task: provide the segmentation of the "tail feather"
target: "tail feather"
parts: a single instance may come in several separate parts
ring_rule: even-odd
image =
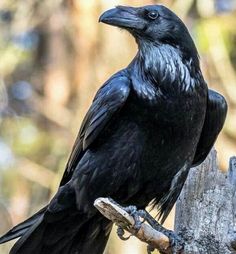
[[[38,221],[31,226],[21,237],[14,245],[9,254],[18,254],[41,253],[41,247],[38,241],[32,241],[30,245],[27,243],[30,241],[28,241],[33,233],[37,233],[38,237],[38,239],[41,239],[44,233],[44,228],[42,223],[43,219],[43,216],[39,217]],[[36,253],[35,251],[36,249]]]
[[[101,254],[103,253],[107,243],[112,227],[112,222],[107,219],[102,216],[103,215],[98,214],[98,215],[94,217],[82,226],[80,230],[76,235],[76,236],[73,240],[73,245],[72,250],[77,250],[79,254]],[[64,253],[68,253],[66,252],[62,252],[61,254]],[[74,252],[67,252],[70,253],[76,253]]]
[[[64,186],[60,187],[58,192],[47,207],[41,209],[38,213],[19,225],[15,227],[0,239],[2,243],[20,236],[22,237],[15,243],[9,254],[81,254],[102,254],[104,250],[112,227],[112,223],[104,217],[94,208],[88,214],[78,210],[76,203],[74,190],[69,183]]]
[[[44,239],[41,239],[41,246],[43,245],[42,249],[37,253],[44,254],[76,254],[74,253],[83,254],[101,254],[103,253],[112,227],[112,223],[105,218],[99,214],[91,218],[87,219],[83,223],[79,223],[79,227],[76,223],[76,220],[74,220],[74,226],[68,231],[63,233],[63,237],[59,241],[55,242],[56,241],[50,242],[45,242]],[[28,254],[28,252],[21,251],[20,253]],[[47,230],[47,234],[51,234]]]
[[[35,214],[23,222],[14,227],[10,230],[4,235],[1,237],[0,238],[0,244],[1,244],[19,237],[23,236],[29,229],[30,228],[34,225],[43,214],[47,208],[47,206],[46,206],[43,208]]]
[[[68,212],[63,219],[59,213],[60,220],[56,221],[48,222],[44,212],[45,208],[26,221],[17,226],[11,230],[4,236],[1,239],[2,243],[20,236],[22,237],[15,243],[9,254],[73,254],[77,253],[82,254],[102,254],[104,250],[112,227],[112,223],[101,215],[97,213],[90,218],[88,218],[86,214],[75,214]]]
[[[157,207],[159,211],[158,216],[161,222],[161,224],[163,224],[177,200],[180,194],[184,184],[187,178],[190,167],[188,165],[184,165],[177,173],[174,177],[172,181],[169,189],[162,198],[154,200],[154,205],[157,205]]]

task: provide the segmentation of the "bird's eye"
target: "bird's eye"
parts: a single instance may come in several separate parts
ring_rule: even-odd
[[[153,20],[154,20],[159,16],[157,12],[156,11],[152,11],[148,13],[148,17]]]

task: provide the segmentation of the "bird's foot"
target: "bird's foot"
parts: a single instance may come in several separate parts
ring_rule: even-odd
[[[139,218],[140,216],[143,220],[144,223],[146,221],[151,227],[160,232],[164,234],[168,233],[170,231],[166,229],[159,223],[145,210],[139,210],[137,211]]]
[[[125,210],[125,211],[134,218],[134,222],[135,222],[133,226],[134,230],[137,232],[138,232],[141,226],[141,222],[139,218],[138,211],[136,207],[137,206],[129,206],[123,209]],[[117,230],[117,234],[120,239],[125,241],[129,239],[130,238],[132,234],[126,237],[124,237],[125,231],[122,227],[118,226]]]
[[[159,232],[163,233],[165,235],[169,238],[171,247],[172,247],[173,253],[174,254],[179,254],[183,247],[183,240],[174,232],[165,228],[159,223],[145,210],[138,210],[137,213],[139,217],[143,218],[143,222],[145,221],[153,228]],[[148,254],[152,252],[153,250],[152,246],[148,246],[147,253],[148,251]]]
[[[124,241],[127,241],[129,239],[131,235],[127,236],[129,237],[124,237],[125,231],[122,227],[118,226],[117,230],[117,234],[120,239]]]
[[[137,233],[141,227],[141,226],[144,221],[141,221],[140,219],[141,215],[140,217],[140,211],[143,211],[141,210],[137,210],[137,207],[135,206],[129,206],[124,209],[124,210],[132,216],[134,220],[134,224],[133,227]]]
[[[170,242],[170,245],[172,249],[172,253],[174,254],[178,254],[182,252],[180,251],[183,250],[184,243],[183,239],[174,232],[175,231],[165,229],[166,231],[165,235],[169,238]]]
[[[131,215],[134,219],[134,224],[133,228],[134,228],[136,232],[138,232],[141,226],[145,221],[154,229],[162,233],[168,237],[170,241],[170,245],[172,249],[172,253],[175,254],[179,254],[183,248],[183,243],[184,243],[181,237],[180,237],[171,230],[169,230],[165,228],[159,223],[145,210],[137,210],[137,207],[133,206],[129,206],[124,209],[124,210]],[[131,235],[127,237],[124,237],[125,232],[123,228],[119,227],[118,226],[117,233],[120,239],[124,240],[128,240],[129,239]],[[147,253],[150,254],[155,250],[151,245],[147,245]]]

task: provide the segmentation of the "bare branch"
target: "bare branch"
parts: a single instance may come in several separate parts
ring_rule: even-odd
[[[143,223],[138,231],[134,228],[135,222],[133,217],[125,211],[123,207],[119,205],[111,199],[107,198],[99,198],[95,200],[94,205],[104,216],[113,222],[118,226],[122,228],[136,237],[140,240],[146,243],[152,247],[157,249],[163,253],[168,254],[172,253],[171,250],[171,246],[170,241],[168,237],[162,233],[155,230],[149,224]]]

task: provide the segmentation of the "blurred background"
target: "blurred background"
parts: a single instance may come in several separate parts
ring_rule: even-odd
[[[70,0],[66,1],[60,0],[0,0],[0,7],[0,235],[4,232],[33,213],[46,204],[56,190],[81,122],[85,113],[89,106],[96,91],[110,75],[122,68],[127,66],[134,56],[137,48],[129,33],[98,23],[99,16],[103,11],[120,4],[137,6],[157,3],[161,3],[171,8],[185,21],[197,45],[201,58],[202,69],[209,86],[222,93],[227,99],[229,106],[229,110],[225,126],[216,144],[220,165],[223,170],[227,170],[229,157],[236,154],[236,0],[172,0],[160,1],[142,0],[138,1],[120,0]],[[120,241],[113,233],[107,249],[107,253],[117,254],[146,253],[146,247],[134,239],[124,242]],[[0,253],[7,254],[12,243],[0,247]],[[174,211],[167,221],[167,226],[172,228]]]

